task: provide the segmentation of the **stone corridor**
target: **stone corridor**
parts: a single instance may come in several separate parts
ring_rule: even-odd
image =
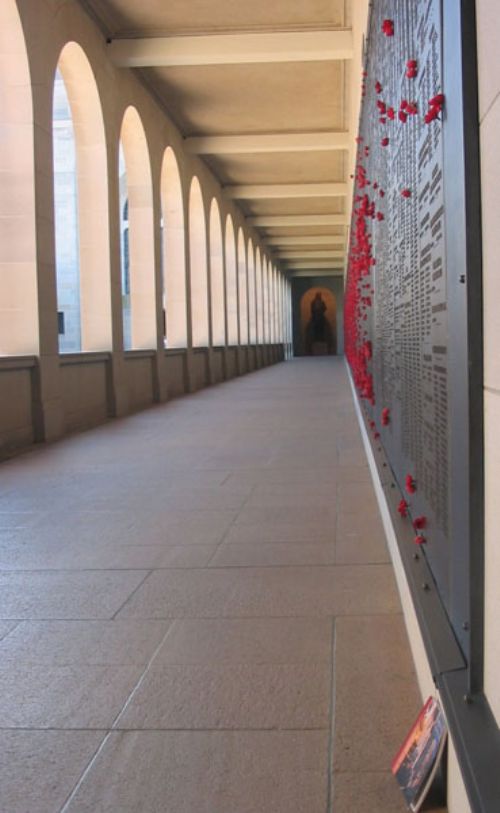
[[[0,593],[0,810],[7,813],[395,813],[405,808],[388,766],[420,704],[397,592],[342,358],[318,358],[286,362],[24,454],[0,467],[1,588]]]

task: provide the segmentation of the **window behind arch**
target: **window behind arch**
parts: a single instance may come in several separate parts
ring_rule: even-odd
[[[161,173],[161,199],[163,226],[162,237],[162,263],[164,284],[163,301],[164,301],[166,338],[165,343],[168,348],[181,348],[187,346],[186,276],[185,263],[185,234],[183,196],[178,165],[175,155],[171,147],[167,147],[164,154]]]
[[[77,160],[75,136],[72,114],[64,80],[61,71],[57,69],[54,83],[53,106],[53,159],[54,181],[54,207],[57,297],[59,352],[79,352],[81,348],[80,285],[80,265]]]

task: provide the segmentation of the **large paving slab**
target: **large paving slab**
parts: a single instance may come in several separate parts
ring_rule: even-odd
[[[139,618],[224,617],[301,616],[329,616],[360,613],[390,613],[399,611],[399,602],[393,573],[390,564],[332,567],[221,568],[181,570],[155,570],[135,592],[119,612],[118,617]]]
[[[103,732],[79,731],[44,731],[2,730],[0,736],[0,810],[11,813],[53,813],[60,810],[80,778],[82,773],[97,751],[104,737]]]
[[[148,575],[148,571],[136,571],[82,570],[65,572],[16,572],[0,573],[0,618],[5,620],[18,619],[37,619],[52,618],[57,619],[112,618]]]
[[[170,811],[177,813],[325,813],[327,797],[328,753],[328,731],[286,732],[236,732],[133,732],[112,734],[63,813],[116,813],[123,811],[150,813]]]

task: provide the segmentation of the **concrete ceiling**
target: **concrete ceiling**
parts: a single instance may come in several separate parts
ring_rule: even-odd
[[[354,136],[353,61],[361,39],[351,5],[367,6],[367,0],[256,0],[248,4],[234,0],[116,0],[80,0],[99,20],[112,41],[109,46],[111,59],[124,70],[137,70],[160,98],[184,136],[188,150],[201,156],[245,215],[267,243],[283,270],[303,272],[307,265],[337,274],[344,262],[351,185],[349,175],[352,164]],[[356,62],[356,84],[360,81]]]

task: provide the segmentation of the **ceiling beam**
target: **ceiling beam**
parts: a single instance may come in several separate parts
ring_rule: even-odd
[[[266,238],[266,244],[273,247],[273,251],[279,251],[279,247],[314,246],[345,246],[345,235],[318,235],[316,236],[275,236]]]
[[[285,261],[292,261],[298,259],[310,260],[319,259],[341,259],[345,258],[345,251],[325,250],[320,250],[316,251],[306,251],[288,252],[277,255],[277,259]]]
[[[156,37],[112,40],[107,47],[112,61],[117,67],[128,68],[193,66],[296,62],[347,60],[353,57],[353,39],[351,30],[315,31],[295,32],[251,33]]]
[[[306,277],[327,276],[331,276],[342,277],[344,272],[343,268],[332,269],[312,269],[292,270],[285,272],[287,278],[298,277]]]
[[[315,214],[311,215],[268,215],[248,217],[246,219],[247,224],[256,227],[286,227],[309,226],[335,226],[348,225],[349,219],[347,214]]]
[[[324,259],[314,259],[308,260],[301,258],[303,259],[287,260],[286,259],[280,260],[280,264],[289,269],[296,268],[312,268],[321,267],[342,268],[345,266],[341,258]]]
[[[278,199],[301,198],[327,198],[343,196],[347,194],[348,188],[346,183],[298,183],[300,184],[234,185],[225,186],[224,190],[227,196],[231,199]]]
[[[222,135],[189,137],[184,140],[184,145],[188,153],[200,155],[204,154],[217,155],[265,153],[310,152],[341,150],[347,150],[351,145],[352,138],[348,131],[331,131],[327,132],[293,133],[279,133],[244,135],[220,136]]]

